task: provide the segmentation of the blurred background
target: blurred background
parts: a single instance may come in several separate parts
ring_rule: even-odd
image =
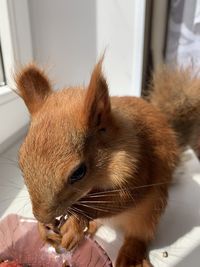
[[[0,0],[0,217],[11,212],[18,212],[31,217],[31,209],[27,193],[23,185],[23,180],[17,166],[17,151],[23,137],[26,133],[29,121],[29,115],[23,101],[11,90],[16,88],[13,79],[13,74],[16,68],[33,61],[45,68],[54,84],[55,90],[68,86],[79,85],[87,85],[93,66],[105,50],[104,72],[107,79],[111,95],[130,95],[141,96],[146,94],[152,71],[165,63],[172,66],[193,64],[199,67],[200,61],[200,0],[57,0]],[[169,261],[164,265],[162,257],[157,266],[190,266],[199,266],[200,257],[197,264],[186,261],[180,265],[170,265]],[[194,161],[190,172],[200,173],[198,161]],[[189,216],[194,216],[191,227],[198,225],[197,213]],[[200,256],[200,249],[198,245],[195,255],[191,254],[191,258]],[[195,205],[200,202],[198,196],[194,200]],[[199,187],[194,186],[192,190],[199,192]],[[177,213],[177,206],[172,217]],[[191,204],[187,207],[190,211]],[[180,226],[178,222],[176,230]],[[184,191],[185,195],[189,194]],[[196,243],[200,244],[200,240]]]

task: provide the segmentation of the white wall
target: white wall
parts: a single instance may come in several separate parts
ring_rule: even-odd
[[[110,85],[110,90],[112,94],[117,95],[134,95],[133,82],[133,72],[132,74],[133,66],[133,46],[134,24],[134,0],[124,0],[126,1],[118,0],[101,0],[96,2],[96,6],[97,36],[97,55],[101,54],[106,47],[107,51],[105,59],[105,72]]]
[[[135,12],[140,13],[140,9],[136,11],[137,3],[146,2],[142,0],[71,0],[29,0],[29,6],[31,23],[34,57],[38,63],[49,66],[51,76],[56,83],[56,87],[60,87],[72,85],[87,84],[93,66],[106,47],[105,70],[111,93],[115,95],[128,95],[139,94],[139,86],[134,90],[135,81],[141,78],[136,75],[139,73],[133,73],[135,68],[133,65],[135,64],[134,51],[135,39],[139,44],[138,32],[141,28],[136,29],[135,18]]]
[[[48,66],[57,86],[62,87],[66,85],[74,85],[81,84],[89,78],[89,74],[96,59],[96,5],[94,0],[88,0],[84,1],[76,0],[61,0],[57,1],[53,0],[29,0],[29,6],[31,23],[34,57],[37,62]]]

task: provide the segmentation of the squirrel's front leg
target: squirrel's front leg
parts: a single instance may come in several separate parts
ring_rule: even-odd
[[[39,222],[38,225],[40,235],[43,240],[48,243],[55,247],[55,249],[59,251],[59,248],[62,247],[68,250],[70,250],[76,246],[83,238],[85,234],[89,231],[91,222],[89,223],[87,219],[84,217],[78,215],[74,216],[73,215],[68,218],[68,219],[61,223],[61,225],[56,227],[57,226],[51,225],[46,225]]]
[[[119,252],[116,264],[116,267],[149,267],[151,266],[149,262],[146,258],[147,249],[147,245],[145,241],[138,239],[134,237],[128,236],[127,238],[126,236],[124,243]]]
[[[86,232],[87,232],[89,224],[89,221],[84,217],[76,215],[77,216],[75,216],[71,215],[62,226],[60,229],[60,233],[62,237],[61,243],[61,247],[66,248],[64,249],[70,250],[74,248],[84,237]]]
[[[41,237],[44,242],[46,243],[46,242],[52,245],[56,249],[60,246],[62,238],[62,236],[58,233],[55,232],[51,227],[51,226],[46,225],[42,223],[38,222],[38,229]]]
[[[152,190],[137,206],[132,208],[117,216],[116,219],[119,224],[124,232],[125,239],[123,244],[119,252],[116,263],[116,267],[150,267],[151,265],[147,258],[147,249],[149,244],[154,237],[155,232],[160,216],[164,210],[166,204],[167,196],[167,192],[156,190]]]

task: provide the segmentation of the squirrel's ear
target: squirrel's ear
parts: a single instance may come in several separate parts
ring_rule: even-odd
[[[52,91],[50,83],[43,70],[39,69],[36,65],[32,64],[31,64],[15,74],[15,80],[17,87],[17,91],[24,101],[31,114],[33,114],[38,111],[44,102],[47,97]]]
[[[91,76],[90,82],[87,91],[85,101],[85,111],[87,118],[88,126],[94,128],[99,128],[97,129],[105,128],[109,117],[110,111],[110,101],[107,83],[102,73],[102,68],[103,56],[95,66]]]

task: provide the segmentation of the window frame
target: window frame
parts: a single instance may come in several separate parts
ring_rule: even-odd
[[[15,84],[13,78],[14,71],[21,66],[33,60],[32,43],[29,11],[28,0],[22,0],[18,1],[14,0],[0,0],[0,34],[2,51],[4,64],[4,68],[7,84],[0,87],[0,152],[1,153],[23,136],[27,130],[27,126],[30,118],[25,105],[21,98],[12,90],[15,89]]]
[[[12,90],[16,88],[13,80],[13,74],[15,69],[20,66],[28,62],[32,61],[33,57],[32,42],[31,34],[29,13],[28,2],[27,0],[22,0],[18,1],[14,0],[0,0],[0,34],[1,44],[4,66],[5,75],[6,79],[6,85],[0,87],[0,105],[4,104],[18,97]]]

